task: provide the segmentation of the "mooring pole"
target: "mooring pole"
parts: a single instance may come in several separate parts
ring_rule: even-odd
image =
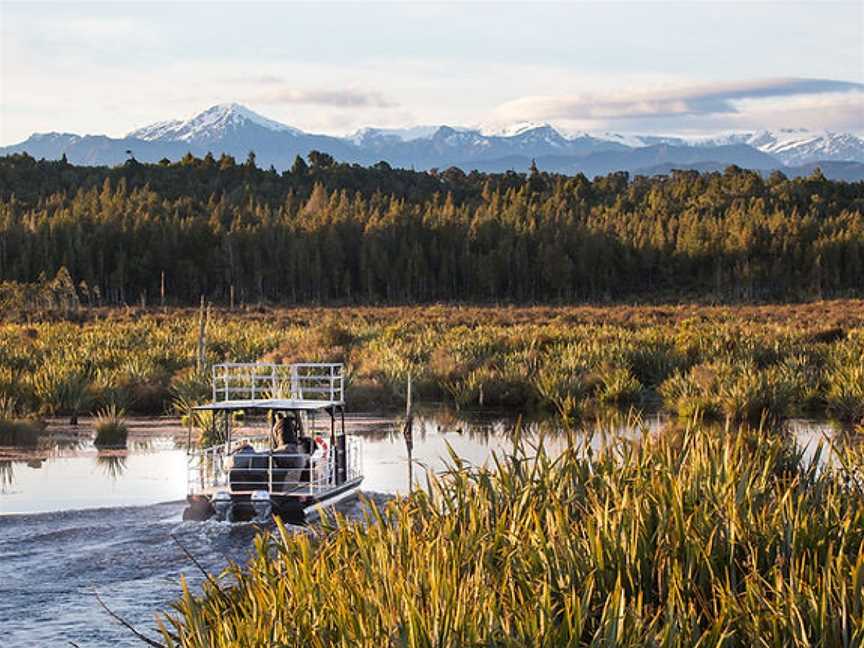
[[[410,372],[408,375],[407,387],[406,410],[406,418],[403,430],[403,436],[405,441],[408,457],[408,465],[409,491],[413,490],[413,420],[412,387],[412,380]]]

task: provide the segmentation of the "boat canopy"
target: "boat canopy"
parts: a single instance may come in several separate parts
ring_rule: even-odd
[[[195,410],[219,411],[244,410],[299,410],[303,411],[326,410],[344,406],[344,386],[343,365],[339,363],[307,363],[285,364],[259,363],[226,363],[214,365],[212,369],[212,402],[194,407]]]
[[[192,409],[201,411],[244,410],[297,410],[301,411],[324,410],[341,405],[323,400],[295,399],[248,399],[244,400],[227,400],[196,406]]]

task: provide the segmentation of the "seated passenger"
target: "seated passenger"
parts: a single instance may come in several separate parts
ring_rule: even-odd
[[[232,453],[231,466],[234,468],[243,469],[247,469],[252,467],[253,462],[252,455],[256,454],[254,448],[247,442]]]
[[[266,456],[255,452],[254,448],[250,444],[246,443],[235,451],[231,459],[231,468],[229,474],[230,486],[233,491],[246,491],[258,489],[263,487],[268,483],[267,468],[268,460]]]
[[[296,444],[299,438],[302,434],[302,422],[298,415],[293,413],[290,415],[280,412],[276,416],[273,427],[271,431],[272,445],[276,447],[289,444]]]
[[[280,443],[273,452],[273,461],[274,467],[280,469],[278,476],[287,484],[292,484],[308,480],[308,470],[309,454],[298,436],[298,432],[301,428],[299,417],[293,415],[289,416],[279,413],[273,428],[274,446],[276,441]],[[274,481],[277,476],[274,470]]]

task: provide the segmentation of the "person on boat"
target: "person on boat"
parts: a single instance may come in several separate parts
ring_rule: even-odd
[[[288,416],[280,411],[276,416],[272,432],[273,445],[276,446],[273,452],[273,462],[275,467],[286,470],[285,482],[293,482],[308,481],[308,469],[309,455],[300,437],[302,426],[298,416],[294,415]]]
[[[251,444],[247,441],[233,452],[231,459],[229,477],[232,488],[236,490],[251,490],[262,487],[266,480],[266,475],[262,472],[266,467],[266,458],[259,455]]]
[[[282,412],[276,413],[276,416],[271,432],[272,444],[276,449],[289,445],[296,445],[302,443],[302,424],[299,418],[295,415],[289,416]]]
[[[285,435],[285,415],[281,411],[275,414],[273,425],[271,429],[271,447],[278,448],[286,442],[284,439]]]

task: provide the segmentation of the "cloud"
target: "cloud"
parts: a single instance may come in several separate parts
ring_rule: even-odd
[[[282,104],[299,104],[323,106],[342,108],[393,108],[398,106],[378,92],[361,90],[356,88],[336,89],[302,89],[294,87],[283,79],[273,76],[263,76],[256,79],[256,85],[263,88],[252,97],[253,101],[271,105]]]
[[[864,100],[864,84],[859,83],[821,79],[780,78],[749,81],[726,82],[646,91],[637,91],[597,94],[578,94],[562,96],[529,96],[506,102],[496,109],[496,117],[502,121],[559,120],[612,122],[618,120],[646,120],[700,116],[737,115],[747,103],[805,97],[853,95],[854,101]]]

